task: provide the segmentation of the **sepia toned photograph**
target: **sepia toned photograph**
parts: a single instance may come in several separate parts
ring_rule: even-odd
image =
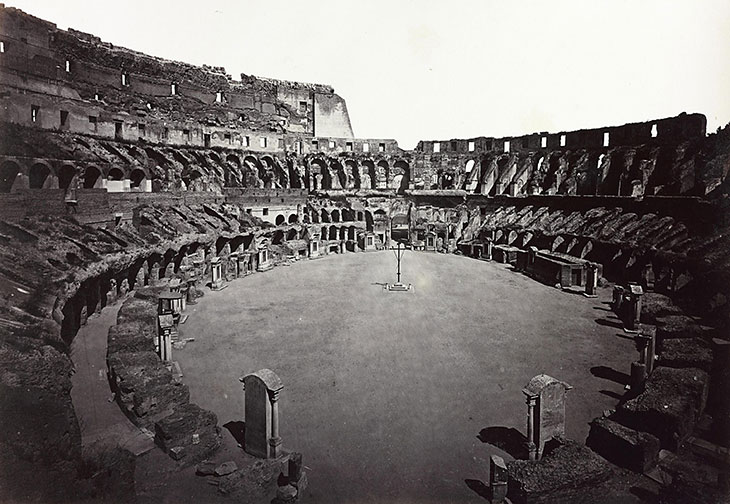
[[[197,1],[5,0],[0,5],[0,504],[451,504],[721,504],[730,502],[730,6],[727,0],[550,0]]]

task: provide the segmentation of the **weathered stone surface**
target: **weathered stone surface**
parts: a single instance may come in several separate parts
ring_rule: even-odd
[[[574,441],[564,440],[562,444],[538,461],[516,460],[507,463],[509,476],[508,497],[515,504],[552,503],[558,502],[563,503],[581,502],[583,492],[611,477],[612,469],[610,465],[588,448]]]
[[[663,341],[660,365],[675,368],[698,368],[709,373],[711,369],[713,358],[712,351],[704,340],[696,338],[683,338],[679,339],[671,339]]]
[[[141,299],[133,297],[126,300],[122,305],[117,315],[117,323],[120,324],[128,322],[135,322],[155,327],[157,314],[156,302],[151,299]]]
[[[662,342],[667,339],[684,338],[692,338],[701,336],[704,332],[702,327],[690,317],[683,315],[670,315],[656,319],[657,329],[657,335],[658,341]]]
[[[212,412],[205,410],[194,404],[186,404],[178,407],[169,415],[155,423],[155,443],[164,450],[168,450],[173,447],[183,447],[185,451],[184,455],[180,460],[181,465],[190,465],[208,457],[220,447],[221,439],[220,429],[217,424],[217,416]],[[197,444],[193,442],[193,434],[198,434],[199,440]]]
[[[209,461],[203,461],[196,466],[196,474],[202,476],[207,476],[214,475],[216,470],[218,466],[216,463]]]
[[[589,435],[586,442],[587,446],[595,451],[600,455],[615,464],[639,472],[643,472],[653,467],[657,463],[660,446],[659,439],[649,433],[636,431],[604,417],[599,417],[592,421]]]
[[[234,461],[229,461],[221,464],[215,468],[214,474],[217,476],[224,476],[233,472],[239,469]]]
[[[276,504],[281,504],[292,503],[296,501],[297,497],[297,488],[291,485],[283,485],[285,486],[278,487],[275,500]]]
[[[655,324],[658,318],[673,315],[681,315],[682,311],[679,307],[675,305],[669,296],[654,292],[646,292],[642,299],[641,323],[651,324]]]
[[[107,342],[107,356],[120,352],[154,352],[154,339],[155,335],[154,326],[135,321],[133,322],[126,322],[109,327]]]
[[[692,368],[682,369],[658,367],[646,381],[645,389],[641,394],[619,406],[617,410],[615,420],[633,429],[651,433],[659,439],[663,448],[674,450],[692,431],[696,422],[704,409],[708,391],[708,374],[701,370]]]

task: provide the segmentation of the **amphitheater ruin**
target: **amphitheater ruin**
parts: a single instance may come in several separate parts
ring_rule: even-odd
[[[242,75],[235,80],[222,68],[190,65],[136,52],[0,4],[0,499],[4,502],[551,502],[726,502],[730,485],[730,221],[729,216],[730,126],[708,135],[706,117],[698,112],[602,128],[524,134],[520,136],[422,140],[414,150],[403,150],[394,139],[354,137],[345,100],[329,86]],[[396,288],[396,247],[402,251],[403,289]]]

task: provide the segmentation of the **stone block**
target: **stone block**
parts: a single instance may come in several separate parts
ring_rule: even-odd
[[[631,429],[605,417],[599,417],[592,421],[589,435],[586,442],[587,446],[614,464],[639,472],[644,472],[657,464],[660,447],[660,440],[651,434]]]
[[[671,339],[665,340],[662,344],[662,349],[660,365],[675,368],[697,368],[710,373],[713,358],[712,351],[703,340],[696,338],[682,338],[680,339]]]
[[[228,461],[218,465],[213,473],[217,476],[224,476],[233,472],[239,469],[234,461]]]
[[[672,302],[671,298],[663,294],[652,292],[646,292],[642,299],[641,323],[650,324],[655,324],[658,318],[674,315],[682,315],[682,310]]]
[[[196,474],[202,476],[210,476],[215,474],[216,469],[218,466],[214,462],[208,461],[203,461],[196,466]]]
[[[155,332],[154,327],[137,321],[126,322],[109,327],[107,342],[107,357],[117,352],[135,352],[154,351],[154,342]]]
[[[155,444],[166,450],[174,446],[180,446],[185,448],[184,457],[180,459],[181,465],[189,465],[205,459],[217,450],[221,442],[220,430],[217,424],[217,416],[212,412],[205,410],[194,404],[189,403],[178,407],[169,415],[155,423]],[[194,445],[192,434],[198,433],[199,442]]]
[[[508,486],[508,497],[515,504],[585,502],[585,493],[611,477],[613,469],[610,464],[584,445],[570,440],[560,440],[560,445],[539,460],[515,460],[507,463],[509,479]]]
[[[650,433],[659,438],[662,448],[676,450],[679,444],[690,435],[697,421],[703,412],[708,392],[708,374],[701,370],[693,368],[679,369],[659,366],[646,381],[644,391],[618,407],[614,420],[633,429]]]

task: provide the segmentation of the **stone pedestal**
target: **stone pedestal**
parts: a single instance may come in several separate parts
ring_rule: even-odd
[[[254,373],[247,375],[242,378],[245,394],[245,451],[252,455],[262,458],[275,458],[281,455],[282,441],[279,435],[279,423],[278,402],[279,394],[283,387],[281,380],[272,370],[263,369]]]
[[[158,336],[156,344],[159,357],[164,362],[168,362],[172,361],[172,336],[174,325],[173,317],[170,313],[163,315],[158,315]]]
[[[528,452],[532,461],[541,457],[546,442],[556,437],[565,437],[565,399],[567,391],[573,389],[570,385],[544,374],[533,377],[523,390],[527,400],[528,408],[527,431]]]
[[[223,288],[222,267],[222,263],[220,257],[215,257],[211,259],[211,290],[219,290]]]
[[[628,332],[639,332],[640,328],[641,304],[641,299],[643,295],[643,290],[641,286],[636,284],[631,284],[629,287],[629,304],[626,310],[625,331]]]

